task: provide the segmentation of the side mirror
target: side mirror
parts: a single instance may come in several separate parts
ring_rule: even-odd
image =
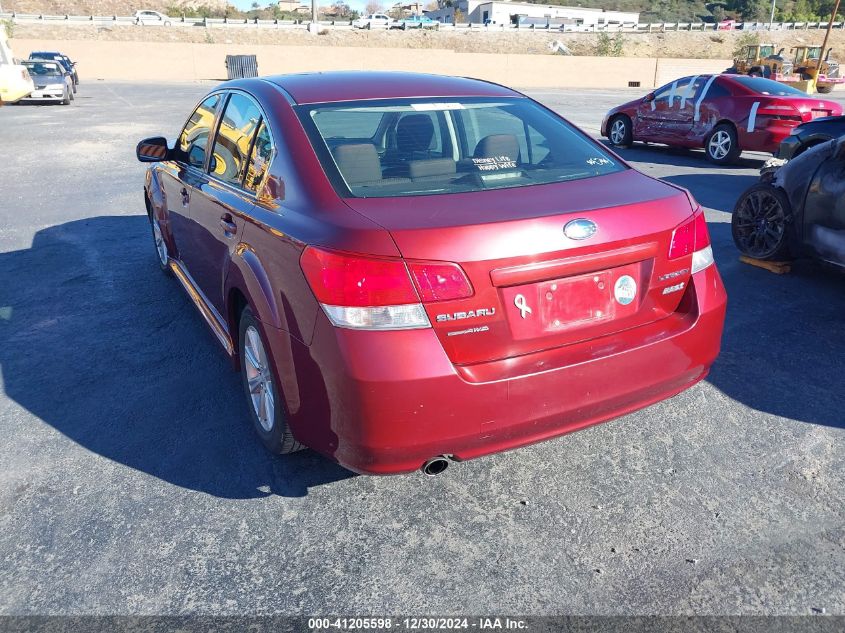
[[[652,92],[648,94],[643,98],[643,102],[648,103],[654,101],[655,97],[655,94],[656,93]]]
[[[136,148],[136,153],[137,159],[141,162],[158,162],[168,160],[170,156],[170,151],[168,147],[167,140],[163,137],[150,137],[139,142]]]

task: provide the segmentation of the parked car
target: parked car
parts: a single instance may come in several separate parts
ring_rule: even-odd
[[[842,107],[838,102],[814,98],[795,88],[761,77],[722,74],[685,77],[665,85],[643,97],[614,108],[605,116],[600,131],[614,146],[627,147],[636,141],[661,143],[676,147],[703,148],[708,159],[718,164],[734,163],[743,150],[776,153],[780,144],[798,124],[818,118],[842,114]]]
[[[687,191],[636,171],[580,130],[534,101],[508,88],[477,80],[410,73],[332,72],[237,80],[219,85],[200,101],[172,148],[162,136],[145,139],[137,147],[138,160],[151,163],[144,182],[145,202],[159,266],[179,280],[242,375],[250,417],[268,449],[281,454],[306,445],[357,472],[383,474],[422,470],[430,475],[443,470],[451,459],[463,460],[536,442],[604,421],[674,395],[705,377],[719,350],[726,300],[701,208]],[[220,174],[221,145],[234,166]]]
[[[807,149],[816,145],[845,135],[845,116],[835,116],[816,119],[798,126],[792,130],[790,134],[781,143],[776,157],[788,160],[794,158]]]
[[[79,82],[78,73],[76,69],[76,63],[71,60],[68,56],[56,51],[35,51],[30,53],[29,59],[40,59],[51,60],[59,62],[71,76],[73,83],[73,92],[76,93]]]
[[[435,29],[439,27],[439,22],[435,21],[428,17],[423,15],[412,15],[398,20],[392,23],[391,28],[400,28],[404,30],[412,28],[430,28]]]
[[[392,18],[384,14],[371,14],[357,18],[351,23],[354,28],[364,29],[383,28],[388,29],[392,28],[394,22]]]
[[[74,99],[72,77],[59,62],[50,60],[24,60],[23,64],[27,69],[34,82],[34,90],[20,101],[25,102],[57,102],[68,106]]]
[[[724,19],[717,24],[717,30],[734,30],[736,27],[736,21],[731,19]]]
[[[141,10],[134,13],[135,24],[142,26],[171,26],[172,22],[172,18],[159,12],[150,10]]]
[[[771,180],[762,181],[744,192],[736,204],[732,218],[732,233],[735,244],[742,253],[753,258],[767,260],[782,260],[800,257],[811,257],[845,268],[845,206],[841,203],[845,196],[845,136],[816,145],[805,151],[778,169]]]
[[[19,64],[14,57],[7,40],[5,30],[0,27],[0,105],[14,103],[31,93],[34,88],[34,83],[25,66]]]

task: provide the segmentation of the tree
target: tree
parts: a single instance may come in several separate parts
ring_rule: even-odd
[[[347,3],[342,0],[337,0],[330,6],[330,12],[334,15],[338,17],[346,19],[350,18],[352,12],[351,8]]]
[[[384,11],[384,5],[377,0],[369,0],[366,5],[365,10],[366,14],[383,13]]]

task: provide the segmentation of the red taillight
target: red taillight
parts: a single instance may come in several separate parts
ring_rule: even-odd
[[[673,233],[669,251],[668,259],[674,259],[689,255],[695,250],[695,219],[693,219],[675,229]]]
[[[670,260],[690,255],[695,251],[700,250],[710,244],[710,238],[703,212],[699,210],[689,221],[674,230],[668,256]]]
[[[709,233],[705,217],[703,212],[699,211],[694,219],[695,227],[694,233],[695,235],[695,250],[697,251],[702,249],[711,244]]]
[[[408,267],[422,301],[425,303],[466,298],[472,296],[473,289],[463,270],[455,263],[441,263],[409,262]]]
[[[307,247],[302,254],[300,262],[303,271],[318,301],[324,305],[359,307],[368,306],[385,306],[418,303],[420,300],[414,288],[404,262],[398,259],[381,259],[352,254],[328,251],[313,247]]]

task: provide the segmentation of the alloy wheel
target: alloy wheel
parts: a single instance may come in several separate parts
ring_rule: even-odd
[[[273,429],[275,418],[274,387],[265,349],[259,333],[255,327],[251,325],[245,331],[244,351],[246,375],[250,398],[254,411],[263,430],[268,433]]]
[[[160,264],[165,268],[168,264],[168,257],[167,246],[165,241],[159,224],[157,220],[153,219],[152,223],[155,246]]]
[[[734,227],[736,240],[741,249],[747,254],[756,258],[770,257],[779,250],[783,242],[785,232],[786,218],[781,202],[771,192],[764,190],[758,190],[750,192],[736,209]]]
[[[612,143],[616,145],[620,144],[624,141],[626,133],[626,127],[625,122],[621,119],[617,119],[612,125],[611,129],[610,136]]]
[[[724,130],[719,130],[713,134],[708,145],[708,150],[712,158],[716,160],[720,160],[725,158],[730,153],[732,141],[729,133]]]

